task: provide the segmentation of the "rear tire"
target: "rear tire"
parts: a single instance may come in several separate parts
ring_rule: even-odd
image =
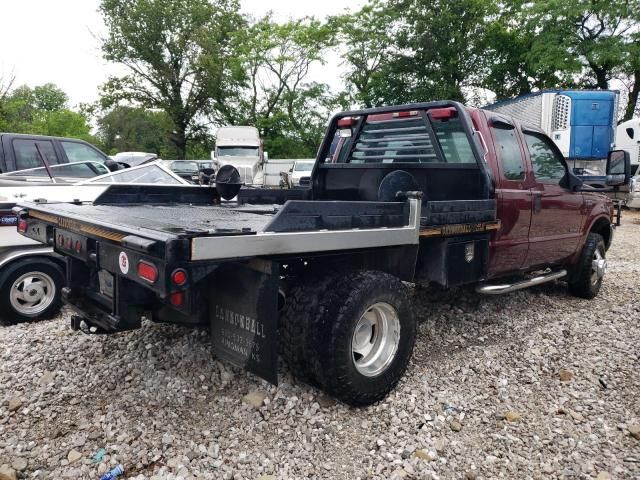
[[[50,318],[58,313],[62,305],[61,296],[61,290],[65,282],[64,272],[61,267],[51,260],[41,258],[20,260],[6,267],[0,275],[0,318],[10,323],[15,323]]]
[[[318,386],[313,369],[315,353],[314,343],[309,332],[309,326],[317,321],[321,301],[335,278],[332,274],[319,277],[311,277],[301,278],[298,283],[287,292],[284,306],[280,314],[279,330],[280,342],[280,353],[287,364],[292,375],[298,380],[313,386]]]
[[[569,281],[569,290],[572,295],[582,298],[589,299],[596,297],[601,287],[606,269],[606,248],[604,240],[601,235],[594,233],[590,233],[584,245],[578,264],[575,266]]]
[[[370,405],[384,398],[396,386],[406,369],[412,353],[416,335],[416,324],[406,288],[398,278],[379,271],[359,271],[337,277],[320,303],[319,314],[308,334],[313,341],[315,352],[313,356],[315,377],[326,392],[351,406],[363,406]]]

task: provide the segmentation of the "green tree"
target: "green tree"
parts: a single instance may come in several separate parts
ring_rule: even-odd
[[[621,121],[629,120],[640,113],[640,105],[639,101],[640,93],[640,32],[636,32],[632,37],[628,49],[628,53],[623,72],[623,80],[627,87],[628,93],[627,104],[623,115]]]
[[[3,98],[0,102],[0,130],[18,133],[24,133],[78,138],[93,142],[87,118],[82,114],[71,110],[67,107],[68,96],[63,91],[53,84],[47,84],[33,88],[23,85],[5,93]]]
[[[58,87],[52,83],[48,83],[41,86],[37,86],[33,88],[33,97],[34,107],[38,110],[54,112],[67,108],[68,104],[68,97],[66,93]]]
[[[369,108],[390,102],[389,88],[392,72],[389,67],[397,52],[397,35],[399,27],[400,14],[398,9],[379,0],[374,0],[355,13],[332,18],[330,22],[334,23],[339,32],[341,55],[347,71],[344,77],[346,84],[348,98],[350,102]]]
[[[344,56],[348,69],[346,79],[351,98],[366,106],[397,103],[406,103],[442,99],[467,100],[466,93],[471,89],[482,86],[489,71],[487,63],[486,39],[491,21],[499,12],[497,5],[489,0],[392,0],[388,3],[378,2],[370,3],[354,15],[344,17],[339,21],[345,46]]]
[[[534,44],[538,45],[537,30],[522,14],[522,2],[518,0],[512,0],[501,4],[499,13],[491,18],[487,23],[484,38],[480,48],[485,52],[483,62],[488,67],[479,85],[496,94],[498,100],[506,99],[530,93],[536,90],[575,86],[572,78],[572,74],[578,66],[565,58],[568,68],[560,69],[542,62],[530,62],[529,57]]]
[[[105,150],[111,154],[126,151],[141,151],[155,153],[163,158],[175,158],[177,154],[175,145],[169,140],[172,128],[171,120],[165,112],[159,111],[153,111],[137,107],[125,106],[118,106],[104,114],[97,119],[98,130],[96,136]]]
[[[335,42],[336,32],[334,26],[311,18],[290,21],[282,24],[275,23],[270,16],[265,16],[245,30],[237,32],[235,37],[236,51],[235,69],[244,80],[243,87],[238,93],[233,104],[229,103],[227,115],[219,120],[224,123],[252,125],[259,129],[264,139],[265,147],[272,157],[286,158],[314,155],[321,138],[327,118],[336,100],[330,93],[327,85],[308,81],[312,67],[323,65],[326,54]]]
[[[175,146],[178,156],[184,158],[190,142],[205,136],[208,128],[206,118],[226,109],[225,100],[230,95],[237,82],[230,67],[232,34],[244,24],[236,0],[104,0],[99,8],[109,31],[102,45],[105,58],[126,67],[130,73],[123,77],[110,79],[103,88],[103,107],[111,107],[124,100],[145,108],[165,111],[172,123],[170,138]]]
[[[528,60],[532,65],[555,69],[576,77],[579,84],[585,87],[608,89],[610,81],[618,71],[624,68],[629,52],[632,34],[637,31],[640,18],[640,2],[636,0],[609,2],[597,0],[541,0],[522,4],[520,15],[537,34],[532,46]]]

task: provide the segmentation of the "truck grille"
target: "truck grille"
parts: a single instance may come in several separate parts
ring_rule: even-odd
[[[253,184],[253,171],[252,167],[248,166],[238,166],[236,167],[240,174],[241,181],[245,184],[249,185]]]

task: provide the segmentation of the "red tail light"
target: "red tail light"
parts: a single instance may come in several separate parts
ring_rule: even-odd
[[[184,285],[187,281],[187,276],[186,272],[182,269],[177,269],[171,274],[171,279],[174,285],[179,286],[180,286]]]
[[[151,283],[155,283],[158,278],[158,272],[157,268],[153,265],[144,261],[139,261],[137,268],[137,272],[139,277]]]
[[[24,219],[19,219],[17,224],[17,228],[18,232],[23,233],[25,233],[27,230],[27,221]]]
[[[428,110],[428,112],[432,119],[439,120],[447,120],[453,118],[457,116],[457,111],[451,107],[445,108],[436,108]]]
[[[184,292],[175,292],[170,295],[169,299],[171,304],[176,307],[179,307],[183,305],[185,296],[184,297]]]
[[[342,128],[354,126],[357,120],[352,117],[345,117],[340,119],[337,122],[337,126]]]

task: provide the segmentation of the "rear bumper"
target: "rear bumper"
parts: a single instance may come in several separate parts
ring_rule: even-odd
[[[90,326],[98,327],[105,333],[112,333],[139,328],[141,323],[139,317],[124,319],[107,311],[107,309],[99,303],[87,297],[77,290],[64,287],[61,292],[64,303],[68,305],[73,312],[80,317]]]

